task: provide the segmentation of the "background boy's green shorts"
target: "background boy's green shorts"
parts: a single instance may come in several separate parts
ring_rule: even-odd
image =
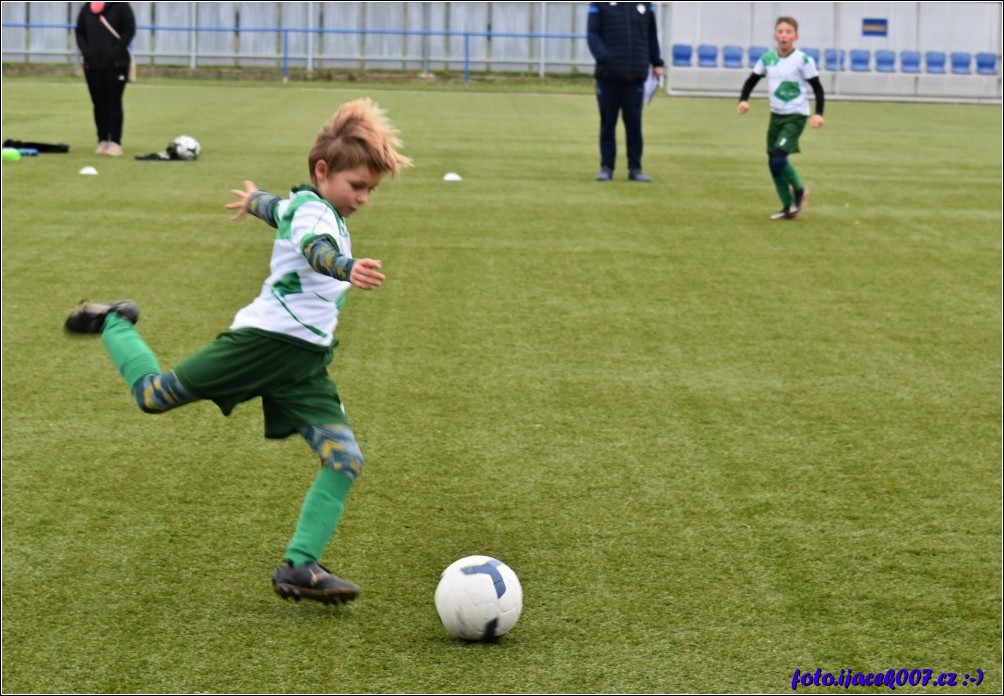
[[[794,154],[800,152],[799,145],[799,137],[804,130],[809,117],[799,114],[778,114],[772,113],[770,118],[767,136],[767,149],[768,155],[777,148],[789,154]]]
[[[228,416],[238,404],[256,397],[261,396],[265,423],[265,437],[279,439],[294,434],[299,427],[310,425],[348,424],[335,384],[328,374],[327,367],[332,360],[334,347],[323,348],[255,329],[243,329],[222,333],[212,342],[180,362],[173,371],[186,389],[199,398],[211,400]]]

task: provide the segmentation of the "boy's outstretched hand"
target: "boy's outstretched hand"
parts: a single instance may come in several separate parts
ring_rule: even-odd
[[[225,205],[225,208],[238,211],[230,219],[234,221],[241,220],[247,213],[247,203],[251,195],[258,190],[255,184],[249,180],[244,180],[245,190],[232,189],[231,193],[236,196],[238,200]]]
[[[356,260],[350,273],[349,280],[352,285],[363,290],[371,290],[380,286],[386,277],[378,271],[382,266],[381,260],[365,258]]]

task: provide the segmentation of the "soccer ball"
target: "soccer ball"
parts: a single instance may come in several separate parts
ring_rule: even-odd
[[[201,153],[201,145],[195,138],[185,135],[181,135],[176,138],[168,145],[167,150],[168,155],[171,159],[188,161],[197,159]]]
[[[481,555],[475,555],[460,559],[450,565],[443,571],[435,593],[435,605],[444,627],[450,635],[467,640],[489,640],[503,635],[513,628],[521,614],[523,594],[518,578],[511,568],[495,558]]]

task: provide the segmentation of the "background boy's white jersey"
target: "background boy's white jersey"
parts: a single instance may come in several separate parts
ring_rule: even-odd
[[[794,114],[811,115],[808,97],[808,80],[819,75],[815,60],[797,48],[787,56],[781,58],[776,49],[768,52],[761,57],[753,68],[753,72],[767,78],[771,111],[778,114]]]

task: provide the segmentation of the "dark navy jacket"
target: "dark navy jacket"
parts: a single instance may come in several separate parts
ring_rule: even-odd
[[[591,2],[588,14],[588,46],[596,62],[595,77],[616,82],[642,82],[649,76],[649,66],[663,66],[653,5],[649,2]]]
[[[130,60],[128,48],[136,33],[136,25],[133,11],[128,2],[105,2],[101,14],[95,14],[90,7],[91,3],[84,3],[78,15],[75,31],[76,41],[83,58],[83,67],[88,70],[124,69],[128,67]],[[115,37],[100,20],[102,14],[119,35],[119,39]]]

